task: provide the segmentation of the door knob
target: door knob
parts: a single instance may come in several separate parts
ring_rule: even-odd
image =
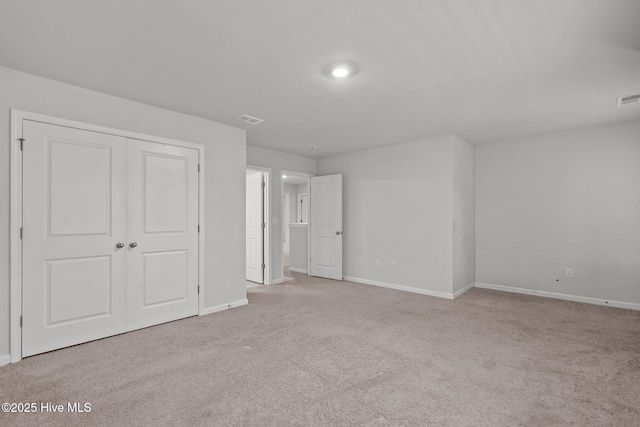
[[[137,247],[137,243],[135,242],[131,242],[129,245],[130,248],[134,248]]]
[[[124,247],[126,245],[122,242],[118,242],[116,245],[116,248],[120,249]]]
[[[340,231],[336,231],[336,235],[340,235],[343,233]]]

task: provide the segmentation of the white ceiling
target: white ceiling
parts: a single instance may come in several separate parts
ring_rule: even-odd
[[[249,129],[247,143],[315,158],[450,133],[476,144],[575,128],[640,118],[640,104],[616,108],[616,97],[640,92],[640,0],[273,0],[196,0],[182,1],[160,0],[0,0],[0,65],[114,95]],[[361,72],[347,81],[330,80],[322,74],[323,65],[341,58],[357,62]],[[233,119],[243,112],[266,120],[253,128]],[[310,154],[310,143],[319,147]]]

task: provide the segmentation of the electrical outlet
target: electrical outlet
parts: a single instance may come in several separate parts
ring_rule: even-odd
[[[394,259],[392,262],[391,260],[391,267],[395,269],[397,267],[397,263]]]
[[[381,265],[380,259],[375,259],[374,262],[375,267],[380,267]]]
[[[573,268],[566,268],[565,271],[565,277],[569,278],[573,278],[574,277],[574,273]]]

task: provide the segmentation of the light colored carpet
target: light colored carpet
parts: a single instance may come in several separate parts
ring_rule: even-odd
[[[286,282],[290,282],[295,280],[295,277],[293,276],[294,272],[293,274],[289,269],[288,266],[285,266],[283,269],[283,281]],[[304,277],[304,275],[300,275],[297,277]],[[297,274],[299,273],[294,273]]]
[[[249,290],[250,305],[211,315],[178,321],[37,356],[0,368],[0,402],[91,402],[92,412],[81,414],[0,414],[0,425],[165,425],[348,426],[352,425],[459,426],[639,426],[640,419],[640,312],[475,289],[452,301],[345,282],[315,279],[294,273],[295,281],[283,285],[263,286]]]

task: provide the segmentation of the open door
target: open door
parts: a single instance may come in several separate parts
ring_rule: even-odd
[[[297,218],[296,223],[309,223],[309,193],[297,193]]]
[[[262,173],[258,172],[246,176],[246,280],[262,284],[264,280],[264,268],[263,255],[264,245],[263,202],[263,180]]]
[[[342,280],[342,174],[314,177],[310,179],[311,198],[310,209],[311,213],[310,224],[310,275],[338,280]]]

